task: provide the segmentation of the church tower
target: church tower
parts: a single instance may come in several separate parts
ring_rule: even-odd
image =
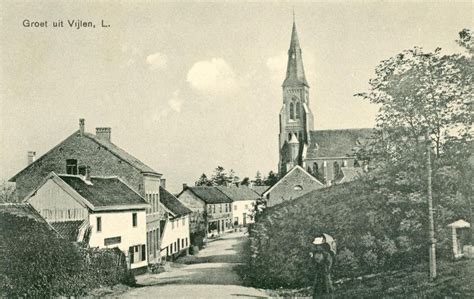
[[[279,115],[280,126],[279,139],[280,158],[279,161],[279,172],[281,177],[294,166],[298,165],[302,166],[304,157],[309,143],[310,131],[313,130],[313,116],[309,106],[309,86],[306,80],[304,70],[302,58],[302,53],[299,42],[296,27],[295,20],[293,20],[293,25],[289,50],[288,51],[288,59],[286,77],[282,85],[283,93],[283,105]]]

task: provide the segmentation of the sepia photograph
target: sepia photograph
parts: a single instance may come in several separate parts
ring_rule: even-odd
[[[133,0],[114,1],[6,0],[0,2],[0,298],[462,298],[474,298],[474,145],[473,136],[474,66],[474,1],[357,0],[287,1],[173,1]]]

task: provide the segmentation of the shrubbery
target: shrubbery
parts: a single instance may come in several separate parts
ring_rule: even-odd
[[[409,194],[399,194],[396,200],[383,191],[376,179],[367,177],[361,180],[312,192],[298,199],[265,210],[249,232],[250,242],[247,252],[247,261],[246,278],[256,286],[269,288],[282,287],[291,288],[309,286],[313,277],[309,253],[312,240],[316,233],[323,232],[333,236],[337,241],[338,252],[333,272],[335,279],[404,268],[422,261],[428,257],[427,222],[427,209],[426,202]],[[450,242],[446,224],[462,215],[462,203],[455,202],[447,203],[438,197],[438,206],[443,206],[447,213],[437,214],[437,237],[440,245]],[[439,246],[438,255],[449,255],[449,251],[443,251],[443,246]]]
[[[132,274],[127,270],[124,255],[120,251],[111,249],[101,250],[81,247],[59,237],[45,226],[28,217],[19,217],[4,213],[0,213],[0,254],[1,258],[0,267],[0,295],[8,297],[39,297],[78,296],[86,294],[88,290],[101,286],[108,286],[120,283],[129,284],[134,284],[135,280]]]

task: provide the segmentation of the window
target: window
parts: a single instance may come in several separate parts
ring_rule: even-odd
[[[313,164],[313,174],[314,176],[318,176],[319,172],[318,165],[315,161]]]
[[[225,212],[228,212],[228,206],[229,205],[225,204]]]
[[[102,230],[102,226],[101,217],[96,217],[96,230],[97,232],[101,232]]]
[[[294,185],[294,190],[297,191],[302,191],[303,189],[304,188],[300,185],[296,185],[295,187]]]
[[[208,205],[208,212],[209,214],[212,213],[212,205]]]
[[[237,205],[234,205],[234,211],[238,210],[237,209]]]
[[[188,239],[186,236],[185,240],[187,240],[185,242],[187,248],[188,246]]]
[[[216,205],[212,205],[213,211],[214,214],[216,211],[215,207],[216,209]]]
[[[184,244],[185,240],[183,239],[181,239],[181,247],[183,248],[186,246]]]
[[[144,261],[146,260],[146,247],[145,245],[141,245],[141,259],[139,260]]]
[[[296,119],[300,119],[301,109],[299,101],[298,103],[297,101],[295,109]]]
[[[182,222],[183,227],[186,223],[186,218],[183,217]]]
[[[229,204],[229,212],[233,211],[232,210],[232,206],[233,205]]]
[[[137,227],[137,213],[132,213],[132,225],[133,227]]]
[[[248,207],[248,204],[245,204],[245,208],[247,211]]]
[[[77,175],[77,170],[78,172],[77,165],[77,160],[75,159],[67,159],[66,162],[66,173],[69,174],[73,175]]]
[[[222,210],[222,204],[219,204],[219,213],[222,213],[223,208]]]
[[[291,103],[290,104],[290,110],[289,114],[290,112],[289,117],[290,119],[294,119],[294,106],[293,102]]]
[[[79,166],[78,169],[78,174],[81,175],[85,176],[87,171],[87,170],[86,166]]]

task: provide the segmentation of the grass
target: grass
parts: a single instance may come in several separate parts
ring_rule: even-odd
[[[403,270],[386,273],[373,277],[352,279],[340,284],[335,284],[335,291],[332,298],[474,298],[474,260],[462,260],[454,262],[444,261],[438,263],[438,277],[432,282],[428,276],[428,264],[422,264]],[[284,297],[288,298],[307,297],[311,295],[311,288],[292,290],[286,289],[268,290],[269,295],[273,297]]]

